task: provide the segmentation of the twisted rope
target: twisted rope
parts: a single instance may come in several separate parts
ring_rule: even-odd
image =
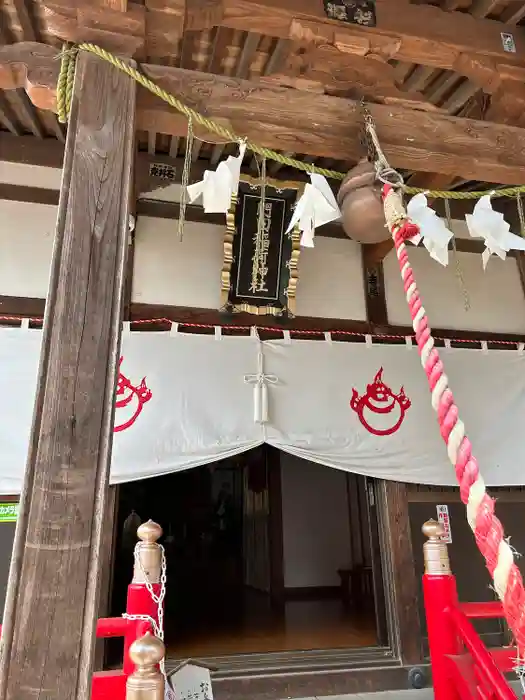
[[[65,43],[61,53],[61,63],[57,86],[57,107],[58,121],[64,124],[68,121],[73,93],[76,63],[76,59],[78,51],[77,47],[70,47]]]
[[[448,456],[455,470],[460,489],[461,500],[467,506],[467,519],[494,583],[495,590],[502,602],[505,616],[516,641],[520,659],[525,651],[525,592],[521,575],[515,563],[512,549],[504,537],[503,526],[495,514],[495,500],[488,495],[476,459],[472,454],[471,444],[465,433],[465,427],[460,418],[431,330],[420,296],[409,260],[405,240],[413,235],[413,224],[409,223],[400,194],[387,185],[384,189],[384,201],[385,217],[394,242],[421,361],[426,374],[431,392],[433,408],[437,413],[441,434],[447,446]]]
[[[347,176],[343,173],[304,162],[267,148],[263,147],[252,141],[248,140],[213,120],[200,114],[173,95],[159,86],[139,70],[102,48],[92,43],[83,43],[71,48],[65,47],[61,54],[61,67],[57,87],[57,110],[60,122],[65,123],[69,114],[72,94],[76,58],[79,50],[90,52],[109,63],[126,74],[147,90],[161,99],[195,123],[233,143],[245,141],[248,149],[266,159],[272,160],[304,172],[320,174],[329,179],[342,180]],[[490,193],[493,197],[515,197],[521,193],[525,193],[525,186],[503,188],[495,190],[463,192],[436,190],[406,186],[401,185],[404,192],[411,195],[424,192],[432,199],[478,199]]]

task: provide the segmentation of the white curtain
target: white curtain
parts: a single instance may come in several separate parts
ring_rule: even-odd
[[[265,370],[283,378],[283,382],[272,388],[272,421],[267,428],[267,441],[282,450],[325,465],[373,477],[423,484],[456,485],[455,473],[448,459],[431,403],[427,382],[416,347],[294,340],[288,344],[283,341],[264,342]],[[525,483],[525,471],[518,466],[525,461],[525,442],[522,437],[525,414],[525,355],[514,350],[441,349],[442,357],[451,387],[486,481],[490,485],[520,485]],[[358,414],[349,406],[354,389],[362,396],[382,367],[382,381],[398,396],[402,387],[410,404],[398,429],[390,435],[373,435],[361,422]],[[401,415],[399,403],[391,401],[395,406],[389,414],[376,414],[367,408],[363,412],[372,429],[387,430],[395,426]]]
[[[259,342],[255,337],[142,332],[123,334],[121,380],[117,397],[116,424],[111,477],[114,484],[191,468],[228,457],[267,442],[283,450],[321,464],[374,477],[425,484],[454,485],[455,477],[440,436],[425,377],[415,347],[304,340]],[[443,358],[454,394],[485,478],[489,485],[525,485],[525,441],[521,438],[525,404],[525,355],[518,350],[442,349]],[[0,330],[0,391],[4,408],[0,425],[0,494],[17,494],[21,488],[34,400],[41,331],[5,327]],[[268,421],[265,425],[254,422],[254,401],[262,399],[252,383],[260,370],[261,351],[268,398]]]

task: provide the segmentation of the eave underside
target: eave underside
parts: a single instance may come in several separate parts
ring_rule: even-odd
[[[97,24],[97,12],[107,13],[107,7],[122,6],[119,30],[125,48],[131,45],[143,27],[144,35],[135,55],[140,62],[161,66],[170,66],[211,74],[281,85],[309,92],[313,102],[322,94],[394,105],[413,106],[413,110],[523,126],[498,108],[494,91],[480,87],[484,78],[473,80],[458,71],[401,60],[396,53],[390,58],[384,47],[368,53],[366,60],[344,52],[331,56],[332,49],[318,40],[314,45],[273,35],[225,26],[214,26],[213,9],[219,2],[204,3],[179,0],[152,0],[92,3],[69,0],[46,2],[39,0],[5,0],[0,10],[0,40],[3,45],[33,41],[61,47],[58,25],[63,38],[77,38],[80,24],[88,28],[85,39],[93,40],[92,28]],[[23,89],[0,91],[0,128],[13,134],[64,140],[65,130],[54,113],[36,108]],[[501,31],[510,32],[524,23],[525,1],[519,0],[402,0],[409,13],[411,6],[432,5],[441,10],[451,25],[466,14],[477,20],[494,20],[501,24]],[[413,169],[405,167],[402,172],[411,184],[424,187],[469,190],[490,187],[496,179],[476,180],[441,173],[435,178],[429,165],[422,174],[416,163]],[[186,149],[185,136],[164,133],[161,127],[138,131],[139,151],[173,157],[183,156]],[[223,158],[236,150],[236,144],[218,144],[196,139],[192,150],[191,159],[214,166]],[[288,155],[321,167],[345,172],[357,162],[358,149],[351,160],[279,149]],[[261,162],[250,153],[246,153],[245,168],[257,173]],[[268,165],[269,175],[277,175],[283,166],[275,162]],[[287,3],[300,10],[304,7],[296,0]],[[89,8],[88,19],[82,14],[84,5]],[[202,15],[204,20],[191,20]]]

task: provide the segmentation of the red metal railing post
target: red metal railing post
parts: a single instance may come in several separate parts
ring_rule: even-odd
[[[443,541],[444,529],[438,522],[431,520],[423,525],[422,531],[429,539],[424,545],[424,554],[425,572],[423,578],[423,590],[432,673],[435,700],[459,700],[459,696],[450,673],[450,664],[446,656],[460,653],[461,647],[452,619],[445,611],[458,606],[456,582],[450,568],[447,546]]]
[[[137,533],[139,541],[135,555],[133,579],[128,589],[126,612],[130,624],[124,639],[124,660],[123,669],[126,677],[134,672],[135,668],[129,654],[130,647],[137,638],[137,625],[131,621],[149,618],[159,625],[159,615],[158,604],[153,598],[148,587],[153,591],[154,595],[158,598],[161,591],[162,555],[161,547],[156,543],[163,533],[160,526],[150,520],[139,527]]]

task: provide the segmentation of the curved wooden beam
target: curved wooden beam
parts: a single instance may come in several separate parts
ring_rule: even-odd
[[[97,44],[108,50],[123,56],[140,56],[145,45],[146,35],[146,6],[133,2],[107,2],[103,3],[89,2],[76,2],[72,0],[50,0],[44,2],[46,27],[49,32],[61,40],[73,43],[89,42]]]
[[[347,161],[358,160],[363,155],[359,140],[363,121],[362,107],[357,101],[299,90],[165,66],[143,65],[142,71],[163,88],[200,113],[230,126],[239,135],[270,149]],[[455,117],[391,105],[371,104],[370,108],[385,152],[394,167],[427,172],[437,172],[466,179],[506,184],[522,184],[525,165],[525,130],[511,126]],[[0,89],[25,88],[37,107],[54,110],[56,103],[56,86],[60,65],[57,49],[33,43],[0,47]],[[185,137],[187,131],[187,119],[155,96],[140,88],[138,95],[137,129]]]
[[[24,88],[34,105],[42,109],[56,112],[56,87],[60,69],[59,50],[48,45],[35,42],[22,42],[20,43],[0,46],[0,88],[6,90]]]

